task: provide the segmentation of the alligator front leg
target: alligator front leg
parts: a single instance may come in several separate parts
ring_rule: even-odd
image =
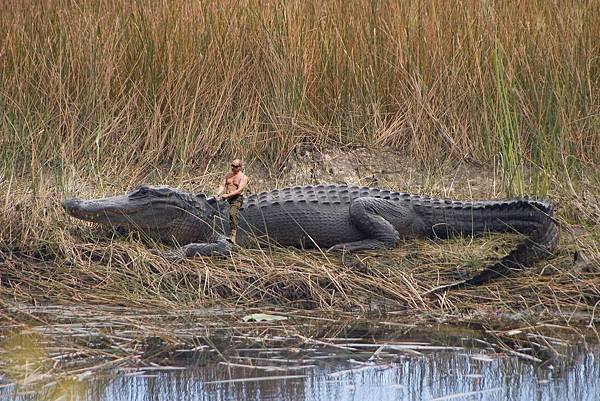
[[[195,256],[212,256],[225,255],[229,253],[231,249],[231,244],[224,238],[219,238],[215,243],[191,243],[176,249],[175,250],[161,251],[155,249],[149,250],[155,254],[161,256],[166,259],[176,261]]]
[[[354,200],[349,208],[349,216],[352,222],[359,230],[365,234],[367,238],[363,240],[335,245],[329,250],[345,250],[351,252],[363,250],[382,249],[390,249],[396,246],[400,239],[400,234],[392,224],[385,217],[395,206],[388,201],[383,199],[368,197],[362,197]],[[398,209],[393,212],[398,215]]]

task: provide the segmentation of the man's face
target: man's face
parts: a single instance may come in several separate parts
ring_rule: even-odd
[[[232,163],[231,168],[233,173],[237,173],[237,172],[241,171],[241,166],[233,165]]]

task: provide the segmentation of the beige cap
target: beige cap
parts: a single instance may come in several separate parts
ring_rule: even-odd
[[[242,161],[239,159],[235,159],[231,162],[231,166],[234,167],[242,167]]]

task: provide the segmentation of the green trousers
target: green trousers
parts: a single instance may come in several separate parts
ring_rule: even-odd
[[[237,196],[234,198],[228,200],[230,207],[230,214],[229,218],[230,222],[230,228],[232,233],[236,233],[237,229],[238,214],[243,202],[243,196]]]

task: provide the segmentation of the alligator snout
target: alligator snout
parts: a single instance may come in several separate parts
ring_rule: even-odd
[[[82,210],[81,206],[82,200],[78,198],[68,198],[62,202],[62,205],[66,212],[71,215],[75,217],[80,217],[81,212]]]
[[[65,199],[62,203],[63,208],[64,208],[67,210],[77,206],[81,201],[79,198],[67,198],[69,199]]]
[[[112,211],[111,205],[98,200],[82,200],[78,198],[70,198],[63,201],[62,205],[66,212],[73,217],[84,220],[101,223],[105,222],[108,219],[115,214]],[[117,223],[115,220],[113,223]]]
[[[111,226],[134,225],[141,227],[147,226],[149,218],[145,218],[144,212],[148,209],[146,205],[136,202],[130,202],[127,197],[98,198],[100,199],[83,200],[78,198],[69,198],[63,201],[62,205],[66,212],[73,217],[83,220],[104,224],[110,224]],[[156,222],[156,216],[151,214],[153,218],[152,223]]]

